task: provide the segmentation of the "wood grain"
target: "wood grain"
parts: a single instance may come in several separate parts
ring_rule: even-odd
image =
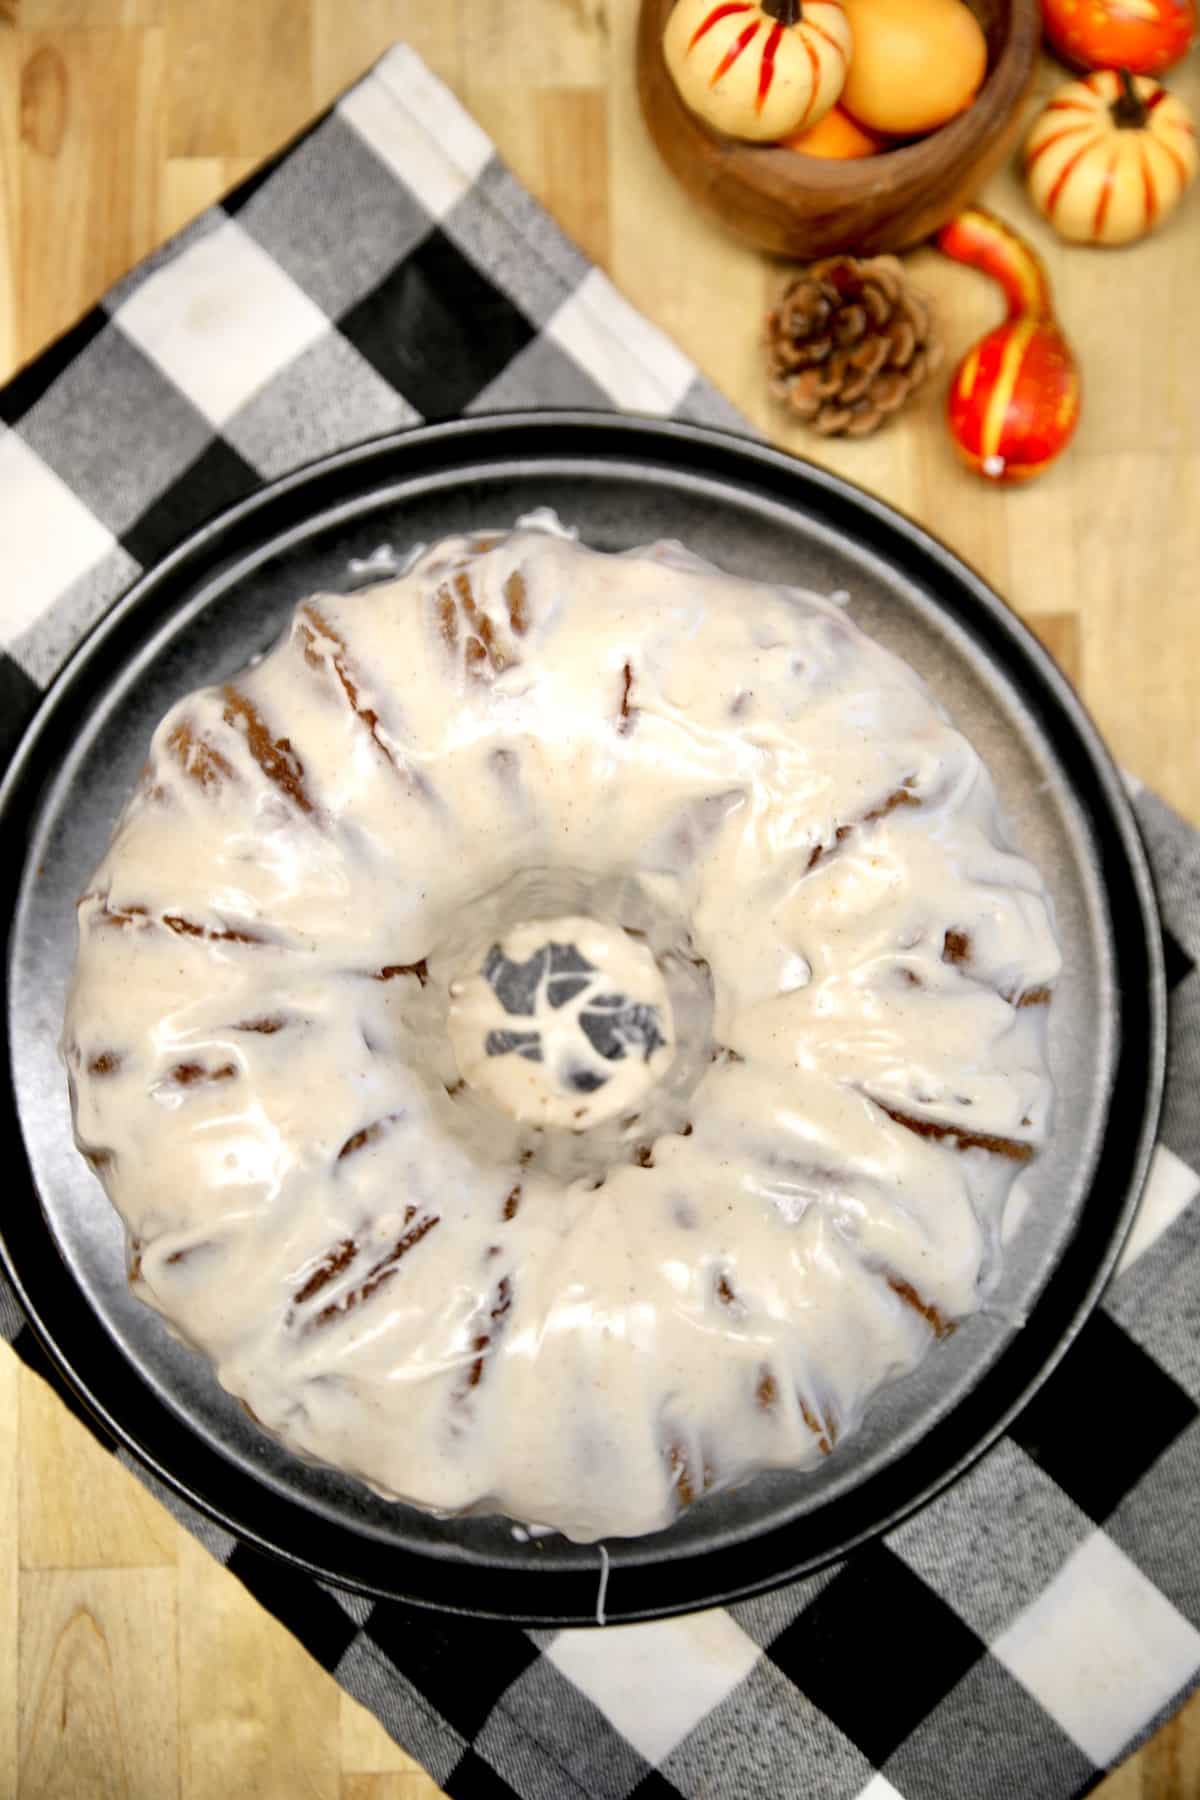
[[[24,29],[58,32],[105,27],[143,27],[162,24],[166,0],[20,0],[20,23]]]
[[[24,246],[19,219],[19,168],[22,157],[19,134],[20,47],[17,33],[4,25],[0,10],[0,369],[12,369],[20,359],[17,338],[19,313],[18,270]]]
[[[415,1769],[408,1772],[346,1774],[342,1777],[341,1800],[433,1800],[441,1793],[424,1773]]]
[[[167,237],[180,230],[227,192],[236,186],[257,167],[257,159],[250,157],[169,158],[162,171],[158,200],[158,219],[160,236]]]
[[[63,1796],[88,1796],[88,1800],[172,1800],[178,1791],[177,1734],[180,1714],[176,1678],[176,1583],[173,1569],[94,1569],[85,1571],[30,1571],[21,1576],[19,1647],[20,1756],[19,1791],[22,1800],[63,1800]]]
[[[16,172],[18,254],[15,267],[18,356],[23,360],[72,323],[82,310],[159,241],[154,174],[164,159],[164,41],[158,26],[21,32],[18,94],[20,146]]]
[[[607,267],[611,254],[609,199],[609,146],[608,113],[604,93],[593,89],[551,88],[541,95],[538,115],[540,130],[540,174],[534,173],[528,183],[566,232],[592,261]],[[561,152],[566,143],[572,145],[569,161]]]
[[[992,179],[985,197],[1041,248],[1086,376],[1085,418],[1072,453],[1031,489],[1007,494],[986,489],[954,459],[933,388],[886,432],[860,445],[815,440],[769,402],[759,339],[761,316],[787,270],[734,243],[709,214],[688,203],[643,129],[633,77],[638,0],[354,0],[0,0],[0,379],[88,308],[111,281],[294,134],[397,39],[408,39],[474,111],[520,176],[635,303],[681,344],[754,425],[929,523],[1009,597],[1077,681],[1119,759],[1200,823],[1194,720],[1200,608],[1200,369],[1187,320],[1200,284],[1200,194],[1152,241],[1124,253],[1059,246],[1025,202],[1011,166]],[[43,1800],[275,1800],[436,1800],[437,1786],[9,1355],[0,1350],[0,1797]],[[1200,1793],[1200,1697],[1096,1791],[1105,1800],[1195,1800]],[[908,267],[936,302],[950,363],[1002,312],[997,292],[979,276],[920,250]],[[1200,104],[1196,57],[1171,85]],[[1037,76],[1042,95],[1063,78],[1047,62]]]
[[[179,1530],[179,1671],[180,1727],[179,1786],[181,1800],[209,1800],[215,1796],[253,1795],[256,1800],[340,1800],[339,1733],[340,1690],[278,1622],[248,1599],[239,1583],[193,1538]]]
[[[423,5],[420,0],[356,0],[352,19],[338,0],[316,0],[312,8],[314,108],[326,107],[392,45],[401,40],[412,46],[435,73],[465,99],[465,46],[478,8],[469,0],[437,0],[436,4]],[[506,88],[504,64],[494,80],[483,85],[493,90]],[[540,0],[534,26],[541,26],[546,0]]]
[[[17,1688],[18,1684],[19,1534],[18,1362],[11,1353],[0,1355],[0,1794],[11,1795],[17,1793],[18,1745]]]
[[[176,1527],[155,1500],[112,1456],[97,1453],[93,1437],[36,1375],[23,1368],[20,1373],[20,1554],[23,1569],[141,1568],[175,1563]],[[80,1493],[88,1495],[88,1504],[80,1505]]]
[[[1196,1800],[1200,1787],[1200,1700],[1199,1694],[1154,1736],[1139,1754],[1131,1758],[1094,1791],[1095,1800]]]
[[[309,0],[259,0],[249,7],[240,0],[207,0],[199,7],[190,0],[165,0],[167,155],[173,157],[225,155],[265,158],[292,136],[312,105],[312,38]],[[234,45],[237,49],[236,79],[229,59]]]

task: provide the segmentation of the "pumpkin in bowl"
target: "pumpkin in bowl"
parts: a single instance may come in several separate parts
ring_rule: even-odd
[[[1196,176],[1198,164],[1196,130],[1187,107],[1154,80],[1105,69],[1059,89],[1036,120],[1024,148],[1025,175],[1032,200],[1062,238],[1073,242],[1115,246],[1135,241],[1164,223]]]
[[[1007,156],[1021,127],[1023,103],[1034,76],[1041,39],[1040,0],[971,0],[987,36],[989,71],[973,103],[943,128],[915,142],[888,145],[886,155],[832,159],[796,153],[775,143],[742,142],[712,130],[683,99],[664,56],[664,35],[674,9],[674,0],[641,0],[636,45],[638,98],[649,135],[672,173],[698,205],[715,215],[733,235],[763,250],[808,262],[845,248],[866,256],[909,248],[929,237],[979,189]]]
[[[987,42],[977,18],[963,0],[845,0],[855,49],[842,92],[842,106],[862,125],[875,132],[912,136],[937,129],[970,106],[987,72]]]
[[[851,54],[851,34],[841,0],[677,0],[663,35],[663,57],[684,102],[713,128],[737,139],[769,142],[816,124],[838,100]]]
[[[887,140],[864,129],[836,104],[818,124],[780,140],[782,147],[823,160],[853,160],[878,153],[887,147]]]

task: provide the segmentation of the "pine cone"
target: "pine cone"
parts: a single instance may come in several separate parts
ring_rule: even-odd
[[[849,256],[836,256],[814,263],[791,282],[765,324],[771,392],[822,435],[869,436],[921,386],[942,360],[928,301],[910,288],[898,259],[887,255],[861,261]]]

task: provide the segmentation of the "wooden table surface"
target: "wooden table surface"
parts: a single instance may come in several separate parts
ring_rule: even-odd
[[[1028,491],[993,492],[956,465],[933,394],[874,440],[849,445],[816,441],[772,413],[758,344],[760,317],[781,270],[732,243],[684,200],[656,159],[638,118],[631,73],[635,0],[66,0],[0,0],[0,378],[34,355],[130,266],[292,136],[396,39],[408,39],[468,105],[519,175],[637,305],[669,332],[756,424],[930,524],[1012,600],[1074,677],[1119,760],[1200,824],[1195,715],[1200,624],[1200,363],[1192,330],[1200,281],[1200,191],[1157,239],[1122,253],[1064,249],[1038,228],[1010,170],[986,197],[1042,246],[1086,379],[1085,419],[1070,456]],[[0,1349],[0,1796],[28,1800],[297,1800],[434,1800],[438,1790],[383,1732],[86,1433],[9,1351]],[[1200,1794],[1200,1697],[1097,1791],[1107,1800],[1177,1800]],[[910,265],[938,302],[951,358],[1000,315],[990,283],[923,250]],[[1200,103],[1197,55],[1172,85]]]

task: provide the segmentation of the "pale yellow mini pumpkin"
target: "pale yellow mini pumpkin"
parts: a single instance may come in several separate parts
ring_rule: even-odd
[[[1152,79],[1102,69],[1058,89],[1036,121],[1025,146],[1026,177],[1031,198],[1061,237],[1070,241],[1112,246],[1129,243],[1150,233],[1168,217],[1196,176],[1198,158],[1195,126],[1187,106]]]
[[[663,44],[665,60],[685,104],[716,129],[730,136],[755,141],[773,141],[818,123],[840,96],[852,48],[852,35],[840,0],[678,0],[666,27]]]

